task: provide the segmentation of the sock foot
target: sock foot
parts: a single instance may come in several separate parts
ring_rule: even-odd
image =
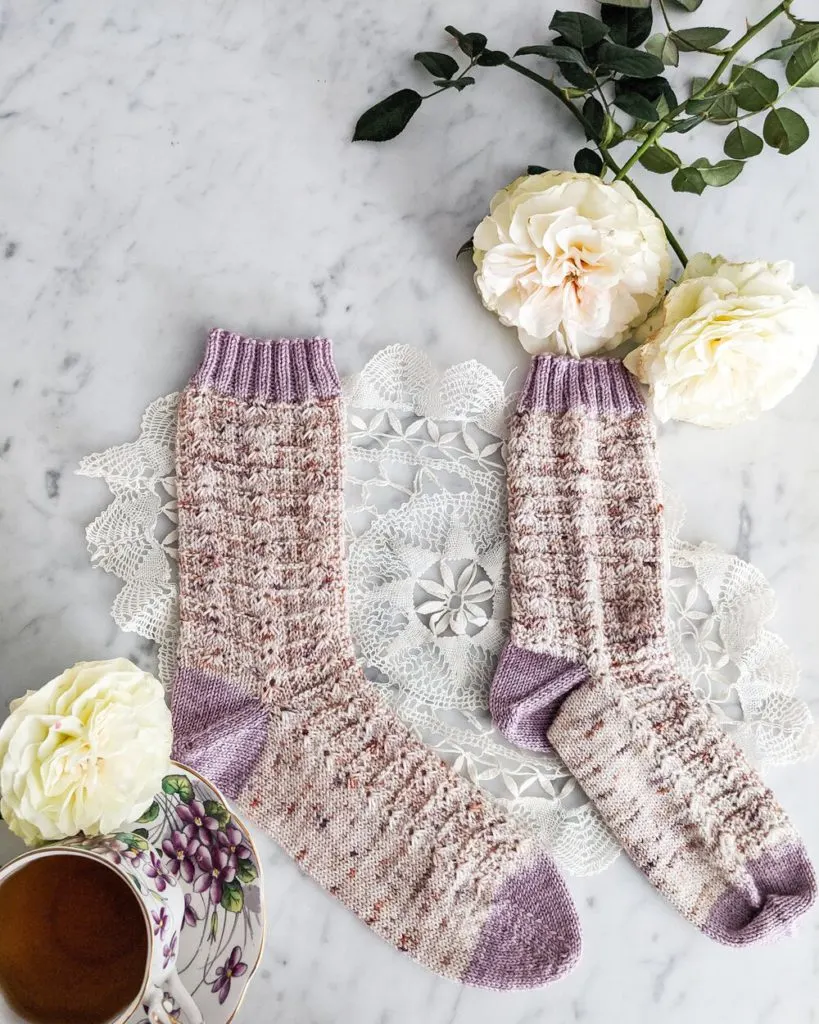
[[[462,980],[467,984],[496,989],[536,988],[557,980],[572,970],[581,955],[581,938],[575,910],[568,890],[550,858],[542,856],[529,867],[516,872],[500,886],[480,935],[470,966]]]

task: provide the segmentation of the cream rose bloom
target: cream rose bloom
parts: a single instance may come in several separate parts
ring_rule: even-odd
[[[617,346],[647,315],[663,293],[671,265],[664,229],[660,220],[621,182],[606,184],[594,175],[554,171],[519,178],[493,197],[489,212],[473,235],[476,286],[486,307],[497,314],[503,324],[516,326],[523,347],[531,353],[552,352],[580,357]]]
[[[661,307],[647,322],[641,332],[648,340],[624,359],[629,370],[651,387],[654,409],[661,420],[678,419],[713,428],[753,419],[788,395],[807,374],[815,358],[819,336],[819,307],[810,289],[794,285],[794,266],[790,263],[733,263],[701,253],[691,258],[679,283],[671,288]]]
[[[79,663],[42,687],[12,702],[11,713],[0,728],[0,812],[10,829],[30,845],[82,833],[93,834],[107,833],[140,816],[149,805],[169,767],[172,732],[170,715],[161,683],[126,659]]]

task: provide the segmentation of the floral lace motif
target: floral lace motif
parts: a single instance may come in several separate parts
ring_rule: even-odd
[[[557,757],[520,751],[507,744],[490,722],[486,699],[496,660],[509,628],[504,450],[505,428],[512,395],[492,372],[473,360],[438,374],[422,351],[396,345],[381,351],[344,388],[348,417],[347,494],[351,623],[366,675],[383,690],[403,719],[460,771],[491,792],[532,827],[568,873],[589,874],[602,870],[619,854],[617,844]],[[667,494],[666,511],[669,557],[668,595],[671,630],[679,663],[752,759],[761,766],[803,761],[816,751],[817,733],[807,704],[795,694],[799,671],[781,638],[765,629],[776,605],[770,587],[757,569],[709,544],[694,545],[680,539],[684,511],[678,499]],[[170,682],[176,642],[174,435],[177,395],[167,395],[148,406],[138,440],[83,459],[79,473],[105,479],[114,500],[86,530],[91,560],[124,581],[111,613],[119,626],[158,643],[160,677]]]

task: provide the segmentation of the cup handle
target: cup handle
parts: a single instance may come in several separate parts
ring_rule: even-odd
[[[203,1024],[203,1017],[197,1006],[178,976],[177,970],[173,969],[164,980],[161,987],[155,985],[145,999],[144,1004],[150,1024]],[[166,992],[170,995],[174,1006],[178,1006],[182,1014],[182,1019],[172,1015],[165,1009],[163,1000]]]

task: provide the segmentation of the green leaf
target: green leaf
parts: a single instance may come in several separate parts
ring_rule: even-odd
[[[692,163],[691,168],[696,169],[707,186],[718,187],[723,186],[731,182],[742,172],[744,165],[741,161],[729,160],[722,160],[712,165],[706,158],[699,158]]]
[[[473,241],[471,237],[460,246],[456,254],[456,260],[467,253],[472,253],[474,249]],[[527,172],[530,174],[539,172],[532,170],[531,165]]]
[[[725,91],[717,96],[711,104],[707,111],[707,119],[717,124],[729,123],[735,120],[737,115],[737,102],[732,93]]]
[[[515,56],[534,54],[563,63],[574,63],[584,68],[588,67],[581,53],[570,47],[546,44],[542,45],[533,45],[522,47],[516,51]]]
[[[803,23],[802,25],[798,25],[791,36],[780,43],[761,54],[756,60],[769,59],[781,59],[790,57],[798,47],[811,40],[819,39],[819,23]]]
[[[486,36],[480,33],[462,33],[452,25],[445,26],[445,31],[456,39],[461,50],[469,57],[476,57],[483,52],[486,47],[487,40]]]
[[[179,774],[165,776],[162,781],[162,791],[168,795],[177,795],[184,803],[190,803],[194,798],[194,792],[190,780],[186,775]]]
[[[671,35],[665,35],[659,33],[650,37],[645,43],[645,49],[659,58],[665,66],[678,66],[679,60],[679,51],[674,39]]]
[[[155,820],[158,816],[160,808],[157,801],[153,801],[150,805],[137,820],[137,823],[142,824],[146,824]]]
[[[796,112],[784,107],[769,111],[763,125],[763,136],[766,143],[784,155],[789,155],[801,147],[807,140],[809,136],[809,128],[804,119]]]
[[[448,80],[435,80],[433,84],[440,88],[447,89],[452,88],[459,92],[471,85],[475,84],[475,78],[470,76],[463,76],[456,79]]]
[[[582,148],[576,154],[574,160],[574,167],[577,172],[598,176],[603,168],[603,161],[597,153],[588,148]]]
[[[601,21],[589,15],[576,12],[565,12],[557,11],[552,18],[548,28],[561,35],[568,43],[581,49],[592,47],[602,40],[607,35],[607,26]]]
[[[240,881],[247,884],[253,882],[258,876],[258,871],[250,859],[244,859],[238,861],[237,876]]]
[[[687,192],[699,195],[704,191],[706,184],[700,173],[697,169],[690,167],[685,167],[679,169],[674,175],[672,182],[672,189],[676,192]]]
[[[735,120],[737,113],[737,103],[732,92],[723,84],[719,83],[712,86],[699,98],[693,98],[707,86],[707,79],[701,78],[694,78],[691,83],[692,97],[686,104],[686,111],[693,114],[700,114],[717,123]]]
[[[237,878],[232,881],[224,883],[220,904],[222,908],[231,913],[239,913],[242,909],[244,905],[244,895],[241,884]]]
[[[638,78],[646,78],[655,77],[661,74],[663,70],[662,61],[657,57],[648,53],[628,48],[615,43],[603,42],[600,46],[596,56],[597,63],[602,66],[628,76]]]
[[[418,62],[433,76],[440,79],[450,79],[458,70],[458,63],[451,55],[428,51],[423,51],[414,54],[414,60]]]
[[[147,840],[149,836],[148,830],[144,828],[136,828],[133,830],[133,834]]]
[[[594,76],[576,64],[564,63],[559,63],[558,66],[561,73],[569,83],[586,93],[596,85],[596,80]]]
[[[786,66],[786,77],[789,85],[801,88],[814,87],[819,87],[819,38],[802,44],[789,60]]]
[[[650,7],[644,8],[622,8],[605,2],[601,7],[601,18],[608,28],[610,37],[613,42],[631,47],[636,47],[645,42],[650,34],[653,21],[653,15]]]
[[[759,154],[763,148],[763,140],[753,132],[742,126],[738,125],[727,136],[724,143],[724,151],[729,158],[744,160]]]
[[[218,916],[216,911],[214,910],[211,916],[209,927],[208,942],[214,942],[216,939],[218,931]]]
[[[671,2],[689,12],[693,12],[699,8],[703,0],[671,0]]]
[[[225,829],[230,820],[230,813],[226,807],[220,802],[213,800],[205,800],[204,805],[205,811],[207,815],[216,819],[221,829]]]
[[[649,8],[651,4],[651,0],[609,0],[609,5],[626,8]]]
[[[776,100],[779,90],[777,83],[772,79],[753,68],[746,66],[739,67],[735,65],[731,73],[733,95],[735,96],[738,106],[747,111],[756,112],[763,110]]]
[[[661,174],[670,173],[681,167],[682,162],[678,155],[672,151],[654,143],[639,159],[639,162],[650,171]]]
[[[498,50],[484,50],[477,59],[476,63],[480,66],[484,66],[489,67],[502,65],[508,63],[510,58],[506,52]]]
[[[660,118],[655,104],[639,93],[618,88],[614,97],[614,105],[636,119],[650,123],[656,123]]]
[[[621,88],[636,92],[655,103],[664,95],[671,106],[677,107],[677,99],[667,79],[662,76],[658,76],[646,79],[622,77],[617,84]]]
[[[596,141],[601,141],[605,124],[606,114],[602,105],[595,97],[589,97],[582,106],[582,113],[591,130],[592,134],[586,133],[588,137]]]
[[[679,133],[681,134],[689,132],[703,122],[704,118],[701,114],[681,119],[674,122],[666,129],[666,133]]]
[[[677,106],[677,99],[667,80],[660,75],[647,79],[641,79],[625,77],[618,80],[615,85],[614,104],[639,119],[651,123],[655,122],[672,108]]]
[[[422,98],[416,91],[409,89],[402,89],[376,104],[361,115],[355,127],[353,141],[387,141],[394,138],[400,134],[421,105]]]
[[[531,164],[527,166],[527,175],[534,175],[543,173],[547,173],[549,169],[540,165],[535,165]],[[462,251],[466,251],[466,247],[468,243],[470,249],[474,248],[473,247],[471,238],[469,242],[464,244],[459,251],[459,256]]]
[[[728,29],[712,27],[703,27],[674,31],[673,36],[679,50],[683,52],[704,51],[716,46],[730,33]]]

